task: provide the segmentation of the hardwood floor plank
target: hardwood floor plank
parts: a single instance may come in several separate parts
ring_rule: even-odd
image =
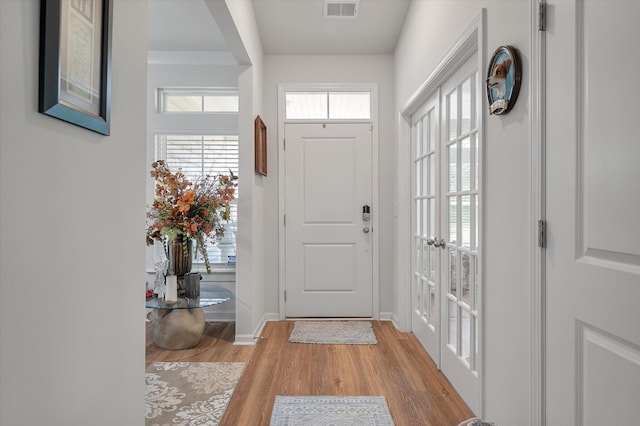
[[[235,324],[228,322],[220,322],[216,323],[206,323],[204,334],[198,344],[193,348],[181,350],[166,350],[159,347],[153,343],[153,326],[147,322],[146,333],[146,365],[155,362],[175,362],[180,361],[203,362],[217,362],[221,361],[236,362],[248,362],[252,355],[255,347],[251,346],[234,346],[233,344],[235,337]]]
[[[412,334],[399,332],[389,321],[371,321],[378,341],[378,345],[324,345],[289,343],[288,338],[293,328],[293,321],[268,322],[255,346],[233,346],[233,337],[235,330],[233,323],[209,323],[202,340],[196,347],[182,351],[165,351],[152,344],[152,333],[147,329],[147,362],[183,360],[217,362],[226,361],[247,362],[246,367],[221,422],[222,426],[269,425],[273,404],[277,395],[385,396],[392,416],[396,425],[436,426],[455,425],[473,415]]]

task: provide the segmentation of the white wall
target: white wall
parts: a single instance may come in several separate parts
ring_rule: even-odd
[[[111,136],[106,137],[38,113],[38,49],[40,2],[35,0],[1,0],[0,6],[0,231],[0,425],[85,425],[144,424],[144,249],[145,209],[146,78],[147,4],[141,1],[115,0],[113,10],[113,74]]]
[[[484,370],[484,417],[499,424],[526,425],[530,423],[530,378],[531,370],[529,272],[530,241],[529,162],[529,101],[530,5],[529,1],[412,1],[395,56],[396,106],[398,113],[423,82],[441,61],[481,8],[487,8],[486,42],[488,59],[499,45],[510,44],[520,51],[524,73],[518,103],[508,115],[487,117],[484,144],[484,213],[485,217],[484,240],[484,291],[485,301],[484,324],[485,335]],[[399,215],[397,223],[398,239],[397,271],[396,312],[402,326],[409,327],[406,297],[409,287],[410,256],[409,191],[409,138],[399,133],[397,150],[398,172],[397,184]]]
[[[264,239],[265,226],[263,212],[265,203],[264,178],[254,173],[254,120],[257,114],[263,115],[262,89],[263,73],[263,52],[256,23],[252,2],[226,0],[226,5],[241,39],[244,49],[252,65],[239,75],[240,104],[239,123],[240,165],[240,174],[238,206],[236,307],[236,344],[251,344],[265,317],[265,292],[264,283],[265,255],[272,243]]]
[[[204,116],[197,114],[187,116],[180,114],[157,114],[156,109],[156,88],[195,88],[210,87],[221,88],[238,86],[238,76],[244,67],[236,66],[177,64],[148,64],[148,95],[147,99],[148,119],[148,126],[151,134],[155,131],[181,129],[192,133],[202,130],[207,131],[213,128],[218,129],[223,134],[236,134],[238,127],[237,116],[224,116],[210,115]]]
[[[264,87],[264,110],[263,119],[269,130],[268,159],[268,168],[271,172],[265,182],[265,192],[274,202],[265,205],[265,240],[271,241],[271,248],[266,254],[265,270],[266,312],[277,314],[279,309],[278,298],[278,175],[278,146],[283,136],[277,134],[278,126],[278,84],[285,83],[377,83],[379,100],[379,205],[374,207],[374,213],[379,215],[379,232],[375,233],[379,237],[380,256],[379,274],[380,280],[380,310],[383,314],[392,312],[393,288],[393,226],[392,215],[394,171],[393,156],[394,149],[393,92],[393,57],[389,55],[336,56],[266,55],[265,60]]]

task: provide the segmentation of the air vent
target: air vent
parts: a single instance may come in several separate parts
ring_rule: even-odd
[[[357,17],[358,12],[359,0],[325,0],[324,4],[325,6],[325,18],[350,18],[352,19]]]

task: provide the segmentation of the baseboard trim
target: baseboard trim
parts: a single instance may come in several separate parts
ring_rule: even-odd
[[[391,312],[380,312],[379,316],[379,320],[382,321],[393,321],[393,316],[395,315]]]
[[[244,334],[246,335],[236,335],[235,338],[233,345],[241,345],[248,346],[255,345],[255,340],[252,335],[248,335]]]
[[[275,313],[265,313],[254,330],[253,335],[242,334],[244,335],[236,335],[235,338],[234,345],[255,345],[261,334],[264,327],[268,321],[279,321],[279,314]]]
[[[391,320],[396,329],[402,332],[405,331],[409,331],[407,330],[402,330],[399,325],[400,323],[399,319],[395,313],[392,313],[391,318]]]

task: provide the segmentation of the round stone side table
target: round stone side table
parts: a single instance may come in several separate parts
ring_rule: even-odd
[[[206,291],[201,291],[201,298],[186,299],[182,298],[173,304],[168,304],[162,299],[153,298],[146,301],[146,308],[153,310],[146,316],[153,324],[154,343],[160,347],[172,350],[187,349],[198,344],[203,334],[205,326],[205,318],[202,308],[216,305],[227,302],[232,298],[232,294],[229,290],[216,286],[207,285]]]

